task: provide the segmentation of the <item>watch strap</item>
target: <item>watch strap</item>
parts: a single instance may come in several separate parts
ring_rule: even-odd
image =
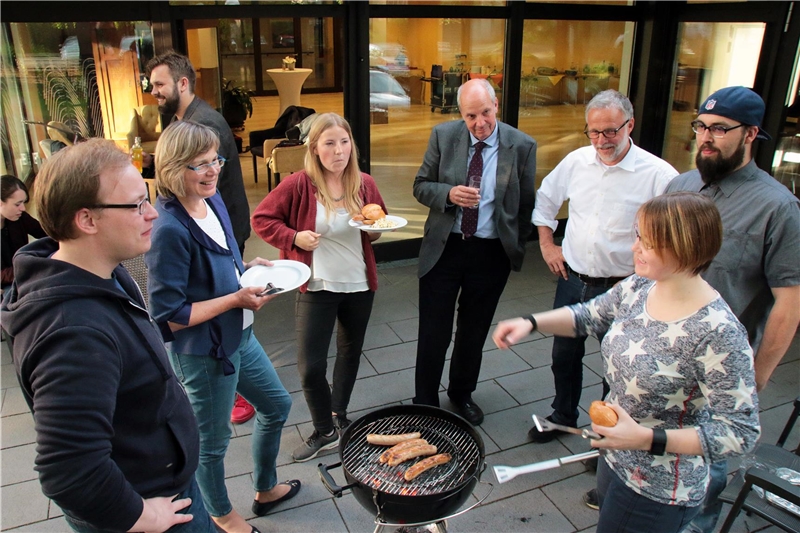
[[[652,428],[653,436],[650,451],[651,454],[659,456],[663,456],[665,452],[666,448],[667,440],[667,435],[665,429],[656,428]]]

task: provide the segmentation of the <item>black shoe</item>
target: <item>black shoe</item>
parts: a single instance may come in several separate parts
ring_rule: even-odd
[[[598,464],[598,459],[597,457],[593,457],[584,461],[583,462],[587,469],[596,473]]]
[[[558,430],[556,430],[541,432],[535,426],[530,429],[528,433],[528,437],[531,442],[538,443],[546,443],[551,441],[555,439],[558,435],[568,433]],[[552,415],[545,417],[549,422],[556,422],[552,419]]]
[[[469,397],[463,400],[455,400],[451,398],[451,401],[459,414],[474,426],[480,425],[484,419],[484,414],[480,407]]]
[[[254,499],[251,510],[256,516],[263,516],[276,506],[281,503],[291,499],[300,491],[301,485],[300,480],[290,480],[282,483],[290,486],[290,490],[285,495],[278,499],[270,502],[261,503]]]
[[[600,506],[596,488],[594,488],[586,492],[583,496],[583,500],[586,506],[590,508],[595,510],[599,510]]]
[[[337,432],[340,436],[348,426],[352,423],[346,416],[346,414],[337,414],[333,416],[333,423],[335,428]]]

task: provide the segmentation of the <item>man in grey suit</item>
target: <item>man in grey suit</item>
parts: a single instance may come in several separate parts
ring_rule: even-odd
[[[493,315],[511,270],[519,271],[524,257],[526,242],[532,230],[531,216],[535,198],[536,143],[531,137],[497,120],[497,98],[489,81],[477,79],[463,84],[458,90],[458,104],[463,120],[440,124],[433,129],[426,154],[414,182],[414,197],[429,208],[419,259],[419,302],[420,310],[414,403],[439,406],[438,393],[447,350],[450,344],[456,301],[459,307],[455,340],[450,369],[448,395],[459,413],[475,426],[483,422],[483,412],[471,397],[478,380],[482,357],[482,348],[490,328]]]

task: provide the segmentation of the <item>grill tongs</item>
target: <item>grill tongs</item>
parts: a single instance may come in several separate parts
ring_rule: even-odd
[[[602,436],[591,430],[587,429],[581,429],[557,424],[550,421],[545,418],[539,418],[535,413],[532,417],[537,429],[541,432],[547,432],[557,430],[582,436],[583,438],[587,438],[595,440],[599,440],[603,438]]]

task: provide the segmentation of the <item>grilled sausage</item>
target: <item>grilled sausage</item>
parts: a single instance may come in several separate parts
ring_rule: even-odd
[[[421,434],[417,431],[412,433],[400,434],[394,435],[372,434],[367,434],[367,442],[371,444],[385,446],[393,446],[407,440],[420,438]]]
[[[386,450],[380,455],[379,460],[380,463],[387,463],[389,459],[400,451],[409,447],[420,445],[428,444],[427,440],[419,438],[421,439],[412,439],[404,441]]]
[[[406,481],[411,481],[424,472],[436,466],[445,464],[451,460],[451,455],[446,453],[435,455],[426,458],[416,463],[406,470],[404,477]]]
[[[422,456],[433,455],[437,453],[437,447],[433,445],[418,445],[407,448],[392,456],[388,461],[389,466],[394,467],[406,461]]]

